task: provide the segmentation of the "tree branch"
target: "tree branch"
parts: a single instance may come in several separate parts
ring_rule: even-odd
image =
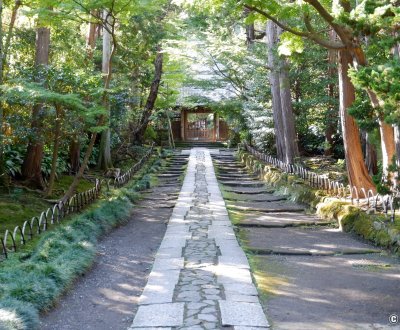
[[[260,9],[249,5],[245,5],[245,7],[254,11],[264,16],[274,22],[278,26],[284,30],[295,35],[309,39],[322,46],[329,49],[334,49],[339,50],[345,48],[344,43],[338,42],[329,41],[324,39],[315,32],[311,33],[312,32],[299,31],[288,26],[280,22],[279,20],[268,13]],[[308,1],[314,1],[310,0]]]

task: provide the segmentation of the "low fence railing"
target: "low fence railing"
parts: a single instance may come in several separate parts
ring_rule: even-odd
[[[396,194],[390,195],[384,195],[376,194],[373,190],[349,185],[345,185],[341,182],[329,179],[326,175],[320,175],[296,164],[288,164],[274,157],[261,152],[245,143],[243,145],[245,150],[261,161],[279,169],[285,173],[292,174],[299,176],[311,186],[318,189],[325,190],[327,194],[341,199],[350,201],[354,205],[356,205],[362,208],[372,209],[376,211],[381,210],[386,214],[390,216],[391,221],[394,222],[396,209],[396,200],[400,197]]]
[[[8,257],[9,252],[16,252],[19,247],[26,244],[27,241],[47,230],[52,225],[60,223],[66,216],[80,211],[97,200],[100,195],[102,188],[105,183],[108,188],[112,184],[115,188],[119,188],[126,184],[141,168],[151,155],[154,148],[154,143],[142,158],[123,174],[114,179],[102,180],[96,179],[94,187],[84,192],[77,193],[66,202],[59,201],[51,207],[44,211],[38,216],[26,221],[20,226],[16,226],[13,231],[6,230],[3,237],[0,237],[0,249],[1,247],[0,261]]]

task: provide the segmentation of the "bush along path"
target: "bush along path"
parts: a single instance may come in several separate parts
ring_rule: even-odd
[[[10,254],[9,259],[0,264],[0,329],[39,329],[39,321],[38,314],[51,308],[63,292],[72,286],[74,280],[88,270],[95,260],[97,245],[100,238],[114,227],[124,224],[130,219],[133,203],[139,197],[139,192],[149,186],[151,178],[150,173],[157,171],[161,163],[157,156],[153,156],[131,182],[123,188],[107,192],[104,198],[96,203],[80,214],[63,223],[58,227],[44,234],[37,240],[27,245],[23,251]]]
[[[392,329],[389,318],[393,314],[400,315],[400,299],[397,293],[400,289],[400,266],[398,258],[391,256],[384,251],[339,230],[337,223],[320,219],[305,212],[305,206],[288,200],[288,196],[274,194],[274,189],[247,171],[245,165],[237,161],[233,151],[213,156],[218,178],[232,220],[236,227],[238,237],[250,260],[257,285],[273,329]]]

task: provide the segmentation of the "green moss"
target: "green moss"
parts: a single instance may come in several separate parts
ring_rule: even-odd
[[[249,262],[261,299],[266,303],[274,296],[279,294],[280,288],[290,285],[288,278],[283,275],[286,270],[284,266],[280,263],[270,258],[264,256],[248,255]]]
[[[324,219],[334,219],[338,220],[342,218],[345,214],[349,213],[352,210],[356,211],[359,209],[351,205],[351,203],[337,200],[333,200],[333,201],[322,203],[317,207],[317,211],[318,215],[322,217]]]
[[[366,239],[370,239],[373,238],[373,232],[374,232],[371,220],[367,218],[367,216],[360,213],[356,214],[355,212],[352,218],[353,227],[352,225],[351,231],[355,232],[359,235]]]

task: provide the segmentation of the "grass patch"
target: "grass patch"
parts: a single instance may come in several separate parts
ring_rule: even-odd
[[[16,226],[22,226],[25,221],[32,219],[32,217],[39,216],[44,211],[53,206],[53,204],[43,199],[43,195],[38,192],[25,190],[27,189],[13,186],[7,192],[3,191],[0,195],[0,235],[3,235],[7,229],[12,231]],[[55,182],[54,193],[53,195],[49,197],[49,200],[55,200],[63,196],[63,195],[72,182],[73,178],[72,176],[62,176]],[[86,180],[82,179],[78,187],[78,192],[86,191],[94,187],[93,183]]]
[[[51,204],[43,200],[39,193],[32,192],[28,192],[21,188],[14,188],[16,187],[10,189],[10,193],[5,193],[0,195],[0,235],[3,235],[6,229],[13,230],[18,225],[22,225],[26,220],[30,220],[32,217],[40,215],[40,213],[52,205]]]
[[[280,288],[290,285],[288,279],[283,275],[285,272],[283,265],[277,261],[271,260],[273,259],[265,256],[248,255],[249,261],[257,286],[260,296],[265,303],[274,296],[280,294]]]
[[[92,205],[82,213],[74,216],[70,219],[52,230],[41,235],[35,244],[29,244],[23,252],[11,253],[9,259],[0,263],[0,330],[25,329],[29,330],[38,329],[39,325],[39,312],[49,310],[61,294],[70,287],[76,277],[84,273],[93,263],[96,252],[96,245],[100,237],[116,226],[123,224],[128,220],[134,202],[139,196],[139,191],[150,185],[151,176],[146,173],[150,170],[154,171],[159,165],[155,165],[156,158],[152,157],[138,174],[136,179],[127,184],[124,188],[107,192],[103,199]]]

